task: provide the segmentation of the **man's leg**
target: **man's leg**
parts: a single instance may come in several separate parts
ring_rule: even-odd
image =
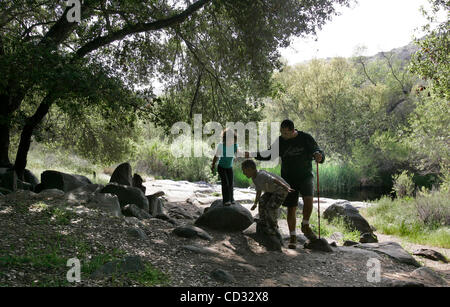
[[[314,188],[313,177],[304,180],[300,187],[300,193],[302,194],[303,204],[304,202],[303,211],[303,218],[302,225],[301,229],[304,234],[310,241],[317,239],[317,237],[310,227],[309,222],[313,209],[313,202]]]
[[[301,230],[308,239],[311,240],[317,239],[317,237],[312,230],[309,225],[309,220],[311,216],[313,208],[313,197],[311,196],[304,196],[306,197],[302,197],[304,205],[303,208],[303,218]]]

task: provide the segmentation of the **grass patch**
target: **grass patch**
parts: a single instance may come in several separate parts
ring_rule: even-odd
[[[150,264],[144,264],[145,269],[141,272],[129,273],[123,275],[119,277],[113,275],[112,282],[112,286],[123,286],[130,281],[139,285],[140,286],[152,287],[153,286],[169,286],[170,280],[168,276],[159,270],[155,268]]]
[[[392,200],[387,197],[382,198],[373,206],[360,211],[368,220],[370,224],[375,226],[379,232],[389,235],[396,235],[412,243],[422,244],[446,248],[450,248],[450,227],[449,223],[450,215],[450,207],[447,202],[450,196],[448,192],[431,192],[421,194],[415,198],[407,197],[405,198]]]
[[[356,230],[352,230],[352,229],[348,227],[342,218],[336,218],[331,221],[326,220],[321,215],[320,224],[320,231],[321,237],[327,237],[331,236],[334,232],[339,232],[343,234],[343,239],[337,242],[341,244],[345,241],[348,240],[352,241],[359,242],[360,236],[360,232]],[[319,231],[318,226],[318,221],[317,210],[314,208],[310,220],[310,226],[314,232],[318,235]],[[301,228],[300,224],[297,228]]]
[[[342,218],[337,218],[330,222],[325,219],[321,216],[320,223],[320,231],[321,237],[329,237],[334,233],[339,232],[343,234],[343,239],[337,242],[341,244],[345,241],[348,240],[359,242],[360,236],[360,232],[356,230],[353,230],[347,226]],[[318,221],[317,210],[314,208],[312,214],[310,218],[310,226],[313,231],[318,235],[319,231],[318,226]],[[281,219],[286,219],[286,211],[281,211],[283,212],[280,216]],[[301,213],[297,211],[297,218],[301,218],[303,217]],[[297,227],[300,231],[301,227],[301,223]]]

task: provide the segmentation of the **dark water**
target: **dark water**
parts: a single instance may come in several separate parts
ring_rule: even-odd
[[[355,189],[351,191],[347,192],[339,192],[341,193],[334,192],[320,191],[320,197],[336,199],[343,199],[351,201],[373,201],[379,199],[384,196],[390,196],[390,188],[372,187],[371,188],[367,188]],[[315,198],[317,195],[315,193]]]

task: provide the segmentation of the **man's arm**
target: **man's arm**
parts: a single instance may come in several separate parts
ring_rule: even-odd
[[[279,136],[273,144],[272,144],[268,150],[254,153],[245,152],[245,158],[253,157],[257,160],[262,161],[267,161],[275,159],[280,156],[279,155]],[[273,152],[274,148],[276,150],[274,155]]]
[[[287,185],[278,179],[277,178],[273,178],[273,182],[278,185],[282,187],[288,192],[293,192],[294,190],[288,185]]]
[[[325,159],[325,155],[323,150],[319,147],[317,143],[311,135],[307,134],[306,135],[307,146],[312,155],[312,159],[316,160],[316,162],[320,163],[324,163]]]
[[[256,208],[259,202],[260,197],[262,193],[261,189],[256,191],[256,195],[255,199],[254,204],[251,208],[251,210],[257,209]]]

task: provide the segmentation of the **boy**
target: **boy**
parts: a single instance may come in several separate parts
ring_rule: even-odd
[[[258,171],[255,162],[252,160],[245,160],[242,164],[242,171],[247,178],[252,178],[253,183],[255,184],[256,192],[255,202],[251,209],[252,210],[256,209],[259,202],[259,213],[260,221],[258,222],[259,226],[262,226],[266,233],[270,235],[274,235],[279,238],[281,244],[281,236],[278,230],[278,209],[284,201],[289,192],[293,191],[284,179],[274,174],[262,170]],[[262,195],[261,197],[262,192],[266,192]]]

